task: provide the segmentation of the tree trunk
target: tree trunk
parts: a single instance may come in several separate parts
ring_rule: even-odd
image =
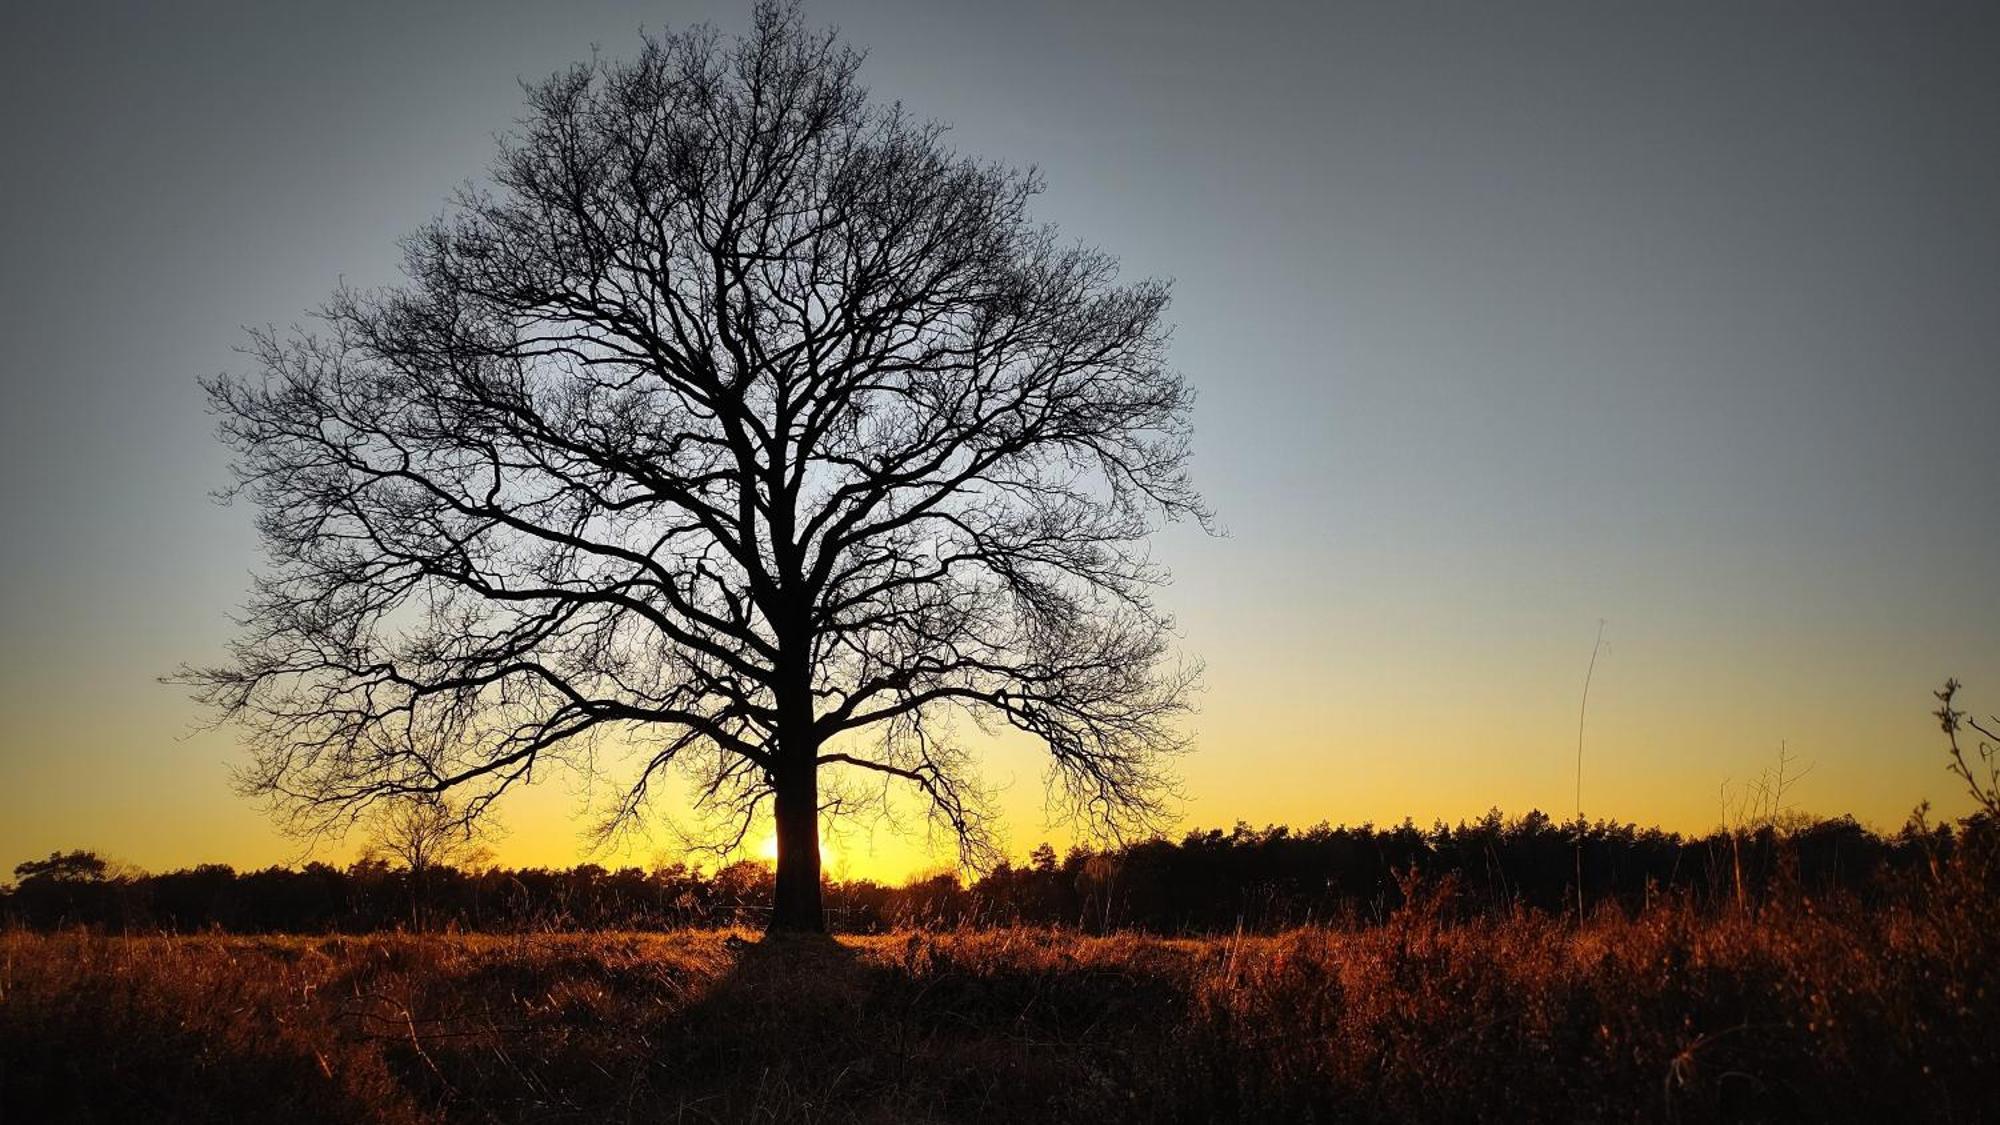
[[[778,778],[775,805],[777,837],[777,863],[773,909],[769,925],[770,932],[824,932],[825,924],[821,892],[821,859],[819,845],[816,763],[810,758],[790,763]]]

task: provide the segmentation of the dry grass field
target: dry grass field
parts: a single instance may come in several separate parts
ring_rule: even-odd
[[[734,933],[133,938],[15,933],[0,937],[0,1121],[740,1121],[1973,1120],[1994,1116],[2000,962],[1990,895],[1911,907],[1829,909],[1802,902],[1751,917],[1705,917],[1669,905],[1629,919],[1608,911],[1585,926],[1539,914],[1450,925],[1419,905],[1374,928],[1193,941],[1017,929],[769,941]]]

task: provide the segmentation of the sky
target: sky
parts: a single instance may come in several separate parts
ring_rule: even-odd
[[[2000,7],[1916,3],[940,3],[811,0],[805,16],[869,52],[862,80],[881,98],[949,123],[961,151],[1043,171],[1036,216],[1121,257],[1128,275],[1173,278],[1174,361],[1197,389],[1194,473],[1227,534],[1170,527],[1156,541],[1186,651],[1207,663],[1193,753],[1179,761],[1184,826],[1391,822],[1576,809],[1580,709],[1585,814],[1703,832],[1783,750],[1807,766],[1786,803],[1894,829],[1920,800],[1962,814],[1928,693],[1954,674],[1975,710],[2000,703]],[[396,241],[482,172],[521,110],[520,85],[598,51],[629,56],[642,29],[748,25],[742,3],[124,4],[13,0],[0,15],[0,658],[0,866],[79,846],[154,870],[208,861],[260,867],[302,854],[229,785],[245,754],[160,675],[218,658],[259,556],[248,511],[209,498],[228,478],[196,378],[243,369],[244,326],[296,323],[338,285],[396,282]],[[650,860],[673,847],[665,831],[609,856],[583,853],[580,784],[557,779],[507,804],[495,850],[509,864]],[[1014,745],[989,762],[1012,852],[1069,836],[1045,818],[1036,758]],[[863,823],[831,838],[833,873],[893,878],[943,861],[922,838]]]

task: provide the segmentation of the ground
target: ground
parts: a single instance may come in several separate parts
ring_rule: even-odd
[[[1575,924],[1535,914],[1452,925],[1414,910],[1379,928],[1180,940],[1016,929],[776,941],[736,932],[326,937],[0,935],[0,1121],[954,1121],[1593,1120],[1977,1119],[1985,1114],[1996,1035],[1993,940],[1905,910],[1824,914],[1806,905],[1779,916],[1706,918],[1672,908]]]

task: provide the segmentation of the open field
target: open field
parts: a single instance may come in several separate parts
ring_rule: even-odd
[[[980,1121],[1529,1119],[1972,1120],[1991,1115],[2000,1012],[1991,903],[1985,895],[1921,909],[1831,910],[1804,902],[1751,919],[1660,907],[1631,919],[1606,911],[1585,927],[1537,913],[1450,925],[1418,903],[1376,928],[1189,940],[1016,929],[772,941],[726,931],[602,935],[132,938],[14,933],[0,938],[0,1120],[13,1121]]]

